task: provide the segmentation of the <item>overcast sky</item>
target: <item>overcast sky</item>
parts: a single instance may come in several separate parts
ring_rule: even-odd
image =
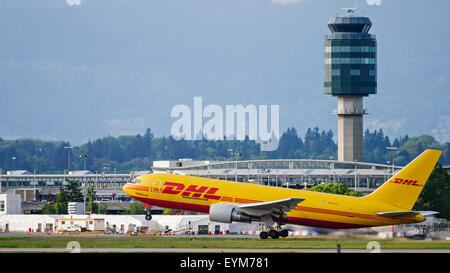
[[[0,81],[0,136],[4,138],[38,138],[48,140],[64,140],[77,144],[108,135],[143,134],[148,127],[158,136],[170,134],[170,129],[175,120],[170,114],[172,107],[182,104],[193,107],[195,96],[202,96],[204,106],[214,104],[225,110],[226,105],[279,105],[281,132],[294,125],[301,136],[312,126],[336,132],[338,118],[331,113],[337,108],[337,99],[325,94],[323,88],[323,38],[329,33],[327,21],[337,14],[342,14],[341,7],[358,7],[358,13],[371,19],[374,25],[369,33],[376,34],[378,42],[378,94],[364,98],[364,107],[370,112],[364,119],[364,129],[382,129],[390,136],[431,134],[440,141],[450,141],[450,106],[449,73],[450,47],[449,18],[450,2],[446,0],[427,1],[413,0],[339,0],[229,0],[225,1],[203,0],[78,0],[1,0],[0,5]]]

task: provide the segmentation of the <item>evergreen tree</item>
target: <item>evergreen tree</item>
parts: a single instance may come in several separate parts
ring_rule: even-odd
[[[278,159],[279,158],[295,158],[295,152],[303,147],[303,143],[300,137],[298,137],[297,133],[295,128],[288,128],[286,132],[281,135],[283,136],[280,137],[278,149],[276,151]]]
[[[90,214],[93,214],[98,213],[98,205],[95,201],[96,197],[96,192],[94,188],[94,186],[90,186],[87,188],[86,195],[87,202],[86,207],[86,212],[90,212]]]
[[[54,205],[50,204],[52,203],[48,203],[46,204],[45,204],[42,210],[41,214],[55,214],[55,209]]]
[[[79,182],[77,181],[66,179],[66,180],[68,183],[63,189],[66,193],[67,202],[83,202],[83,196],[80,189],[78,187]]]
[[[129,209],[125,209],[122,213],[122,214],[131,215],[139,215],[146,214],[146,210],[143,204],[144,203],[138,202],[132,202],[130,203],[129,204]]]
[[[57,194],[55,203],[54,208],[55,214],[67,214],[68,212],[68,208],[67,195],[65,190],[61,187],[59,193]]]
[[[151,128],[147,128],[143,138],[143,144],[144,154],[146,157],[153,158],[152,153],[152,146],[153,134],[150,129]]]
[[[417,201],[414,206],[413,210],[436,211],[440,213],[436,217],[447,219],[445,220],[450,220],[450,176],[448,172],[443,168],[441,164],[437,164],[434,169],[430,176]]]

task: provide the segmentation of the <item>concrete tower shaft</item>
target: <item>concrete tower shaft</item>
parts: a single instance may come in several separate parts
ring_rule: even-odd
[[[363,108],[363,96],[338,96],[338,107],[337,111],[338,119],[338,160],[347,161],[355,161],[362,162],[363,156],[363,114],[365,114],[365,110]]]

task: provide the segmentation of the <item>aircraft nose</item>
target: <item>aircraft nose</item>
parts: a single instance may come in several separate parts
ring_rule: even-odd
[[[123,191],[128,195],[130,195],[130,184],[128,183],[126,183],[122,188]]]

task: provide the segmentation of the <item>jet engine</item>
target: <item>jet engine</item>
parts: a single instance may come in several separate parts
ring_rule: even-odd
[[[210,206],[209,217],[211,221],[227,223],[231,223],[232,221],[241,222],[246,222],[250,223],[251,221],[251,217],[247,214],[241,211],[235,206],[231,204],[221,203],[219,204],[214,204]]]

